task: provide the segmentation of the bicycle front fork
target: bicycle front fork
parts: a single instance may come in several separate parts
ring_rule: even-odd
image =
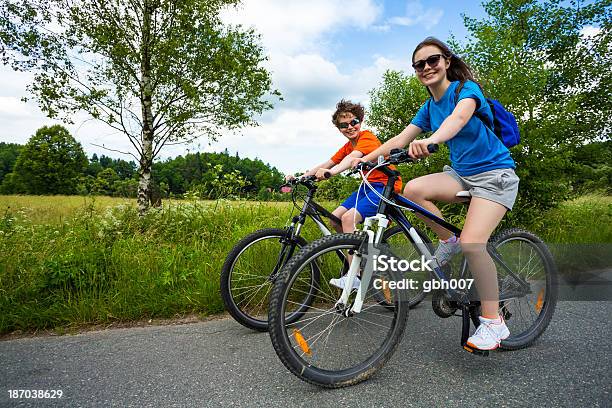
[[[373,273],[373,261],[374,257],[380,255],[380,250],[376,247],[381,240],[383,232],[390,222],[383,213],[375,216],[366,218],[361,232],[367,235],[367,238],[363,240],[359,248],[354,254],[346,278],[346,283],[339,300],[336,303],[336,309],[340,311],[347,317],[353,314],[361,312],[365,298]],[[352,283],[361,270],[360,283],[354,302],[351,307],[347,307],[349,304],[349,299],[352,289]],[[376,221],[377,227],[376,233],[371,229]]]

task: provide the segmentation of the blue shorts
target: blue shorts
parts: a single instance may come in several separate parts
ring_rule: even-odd
[[[367,217],[376,215],[379,203],[381,199],[370,188],[364,184],[362,184],[359,189],[351,194],[341,205],[343,207],[349,210],[355,208],[364,220]],[[385,185],[382,183],[371,183],[372,187],[380,194],[382,195]]]

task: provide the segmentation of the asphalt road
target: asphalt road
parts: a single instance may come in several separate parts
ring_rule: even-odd
[[[535,345],[525,350],[493,353],[487,358],[470,355],[459,347],[460,318],[441,319],[436,317],[426,303],[411,312],[404,340],[391,361],[372,379],[353,387],[337,390],[321,389],[301,381],[288,372],[276,356],[267,333],[253,333],[229,319],[182,325],[108,330],[67,336],[27,338],[0,342],[0,406],[139,407],[182,407],[255,406],[278,407],[368,406],[385,407],[433,406],[437,407],[460,406],[568,406],[612,407],[612,302],[561,302],[551,325]],[[63,398],[54,400],[9,399],[9,389],[63,390]]]

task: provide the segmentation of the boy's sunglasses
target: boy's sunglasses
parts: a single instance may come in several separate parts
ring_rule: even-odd
[[[430,66],[431,68],[435,68],[438,64],[442,56],[444,55],[440,54],[433,54],[426,59],[424,60],[419,60],[413,63],[412,66],[415,70],[415,71],[421,73],[424,69],[426,64]]]
[[[336,126],[340,129],[347,129],[349,126],[350,125],[354,127],[360,123],[360,120],[357,118],[355,118],[349,122],[345,123],[340,123]]]

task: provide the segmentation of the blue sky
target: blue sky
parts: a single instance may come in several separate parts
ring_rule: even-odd
[[[298,1],[276,0],[244,0],[242,5],[223,14],[225,22],[253,27],[262,34],[262,41],[269,56],[267,66],[271,71],[275,87],[283,94],[284,100],[258,119],[260,126],[226,134],[217,142],[210,144],[204,139],[191,146],[171,146],[162,151],[161,158],[173,157],[191,151],[221,151],[225,148],[244,157],[258,157],[285,172],[302,171],[329,158],[346,141],[331,124],[330,117],[338,100],[348,98],[368,106],[368,91],[378,85],[386,68],[413,73],[408,60],[416,44],[425,37],[432,35],[444,40],[452,33],[461,40],[467,35],[461,13],[481,19],[485,14],[479,1],[440,1],[360,0],[340,1],[320,0]],[[5,67],[0,67],[0,141],[25,143],[38,127],[56,122],[46,119],[34,103],[21,103],[20,97],[26,95],[25,87],[32,75],[13,72]],[[117,153],[106,151],[92,144],[104,144],[120,150],[130,150],[128,139],[101,123],[90,120],[85,114],[75,117],[75,124],[67,126],[89,155],[95,153],[118,157]]]

